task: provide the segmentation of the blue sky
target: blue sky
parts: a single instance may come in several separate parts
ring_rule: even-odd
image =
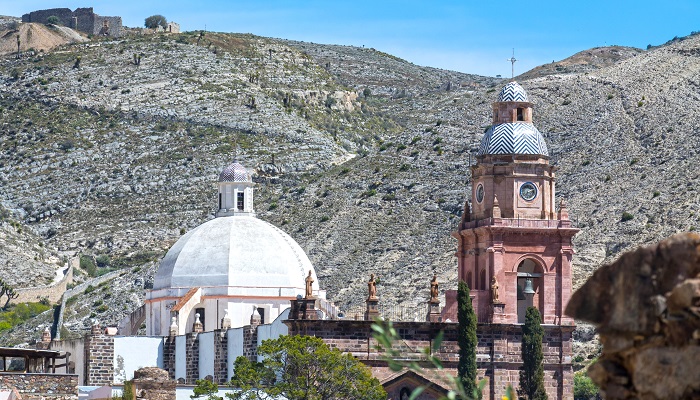
[[[93,6],[96,13],[103,15],[120,15],[127,26],[142,26],[145,17],[159,13],[180,24],[183,30],[206,29],[210,31],[252,33],[257,35],[324,43],[371,47],[403,58],[416,64],[492,76],[499,74],[509,77],[511,50],[515,47],[516,75],[539,65],[562,59],[582,50],[604,45],[622,45],[646,48],[647,44],[658,45],[676,36],[683,36],[700,29],[700,0],[648,1],[644,0],[532,1],[460,1],[412,0],[396,1],[270,0],[173,0],[169,1],[133,0],[20,0],[0,0],[0,14],[17,16],[36,9]]]

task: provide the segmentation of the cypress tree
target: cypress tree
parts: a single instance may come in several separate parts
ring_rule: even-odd
[[[476,330],[477,326],[476,317],[470,297],[469,287],[464,281],[460,281],[458,285],[458,340],[459,350],[458,377],[462,384],[465,394],[479,398],[480,396],[474,392],[477,390],[476,380],[477,376],[476,354],[477,340]]]
[[[540,314],[537,308],[533,307],[528,307],[526,314],[526,319],[523,327],[522,348],[522,355],[523,365],[520,369],[518,394],[520,399],[533,400],[547,400],[547,395],[544,386],[544,374],[542,346],[544,335],[544,330],[541,324]]]

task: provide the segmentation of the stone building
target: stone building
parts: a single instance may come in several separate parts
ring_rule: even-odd
[[[157,273],[153,290],[148,292],[145,308],[137,314],[144,317],[149,337],[111,335],[97,326],[88,337],[74,341],[53,342],[52,348],[75,353],[74,371],[84,385],[108,385],[130,379],[137,367],[156,366],[167,371],[173,379],[188,384],[210,375],[219,384],[232,379],[235,357],[244,356],[257,361],[257,346],[265,339],[287,334],[315,336],[368,364],[394,400],[409,395],[419,385],[430,383],[432,387],[418,398],[436,399],[448,391],[439,375],[456,375],[458,356],[455,291],[447,291],[445,308],[440,309],[436,278],[425,281],[431,293],[424,322],[395,322],[405,359],[420,361],[440,331],[446,337],[435,355],[443,361],[444,370],[392,372],[376,349],[371,327],[372,317],[381,315],[380,297],[371,277],[364,319],[343,317],[325,298],[309,259],[293,239],[279,229],[254,217],[252,175],[236,160],[219,175],[217,216],[184,235],[164,257]],[[513,81],[502,89],[493,107],[493,124],[483,137],[476,164],[471,167],[473,190],[455,236],[458,276],[472,288],[472,302],[478,315],[477,367],[480,377],[488,381],[483,398],[496,399],[504,395],[508,385],[518,387],[524,310],[530,305],[540,309],[545,333],[543,345],[546,390],[551,399],[573,399],[572,343],[573,321],[562,313],[571,295],[571,238],[576,234],[563,203],[556,210],[554,170],[543,138],[532,122],[532,105],[522,87]]]
[[[76,8],[75,12],[67,8],[57,8],[33,11],[22,16],[22,22],[29,23],[47,23],[48,18],[54,16],[58,18],[60,24],[90,35],[99,35],[115,37],[119,37],[123,35],[122,26],[122,19],[118,16],[101,16],[95,13],[91,6],[86,8]]]

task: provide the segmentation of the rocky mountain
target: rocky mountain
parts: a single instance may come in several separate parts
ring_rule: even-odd
[[[531,70],[526,72],[518,77],[521,80],[530,79],[547,75],[594,72],[602,68],[613,66],[621,61],[644,52],[643,50],[637,48],[621,46],[609,46],[607,47],[599,47],[579,52],[565,59],[536,67]]]
[[[161,254],[184,232],[213,217],[217,174],[237,153],[239,160],[257,171],[256,206],[258,216],[286,230],[307,251],[330,298],[346,310],[361,304],[369,272],[379,274],[381,302],[423,315],[431,274],[437,273],[443,290],[456,288],[455,245],[449,234],[458,222],[470,189],[469,162],[491,118],[491,105],[504,81],[415,65],[373,49],[296,42],[245,35],[191,32],[179,35],[138,36],[68,45],[53,52],[26,54],[20,61],[8,56],[0,60],[0,202],[62,257],[81,253],[108,257],[124,268],[125,283],[134,293],[126,308],[139,306],[150,269],[136,264]],[[700,97],[700,39],[695,36],[650,50],[596,49],[589,51],[606,59],[593,67],[531,71],[518,79],[535,105],[535,123],[544,134],[558,172],[558,197],[567,201],[572,217],[582,230],[576,238],[575,285],[579,285],[597,266],[640,244],[700,226],[698,183]],[[94,291],[68,305],[66,328],[75,332],[87,328],[91,313],[81,310],[96,302]],[[100,320],[113,321],[127,311],[116,297],[101,302]]]
[[[0,279],[15,288],[30,287],[49,284],[55,279],[57,269],[62,266],[63,260],[53,251],[45,245],[44,239],[29,228],[0,204],[0,253]]]

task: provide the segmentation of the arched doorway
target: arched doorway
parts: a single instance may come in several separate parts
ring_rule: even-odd
[[[543,272],[539,264],[532,259],[525,259],[518,265],[517,274],[517,307],[518,323],[524,323],[527,308],[533,306],[542,312],[540,305],[543,293],[543,286],[542,284]]]

